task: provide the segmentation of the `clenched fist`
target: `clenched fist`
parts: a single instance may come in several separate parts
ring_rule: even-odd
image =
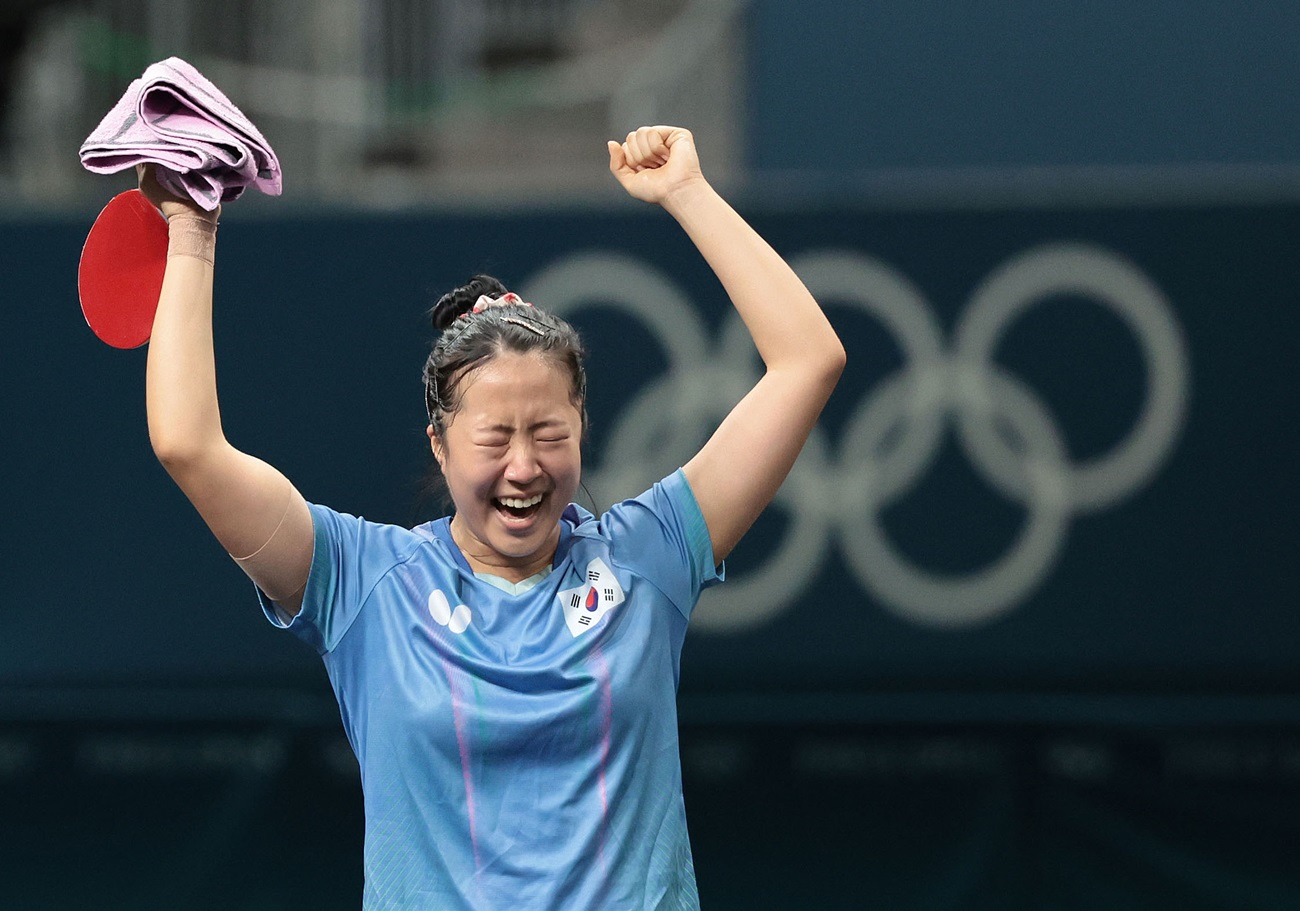
[[[661,204],[673,194],[695,183],[704,181],[692,135],[689,130],[678,127],[660,125],[642,127],[628,134],[622,143],[609,140],[610,170],[632,197],[648,202]]]

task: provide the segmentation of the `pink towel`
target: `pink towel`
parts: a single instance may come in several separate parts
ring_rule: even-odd
[[[114,173],[144,163],[155,163],[160,184],[172,193],[189,197],[207,211],[215,210],[220,203],[236,199],[249,184],[270,195],[280,195],[283,186],[278,158],[260,132],[230,100],[191,65],[175,56],[150,65],[139,79],[132,82],[125,93],[80,147],[82,166],[95,173]]]

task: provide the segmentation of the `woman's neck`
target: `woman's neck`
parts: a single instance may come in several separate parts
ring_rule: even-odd
[[[560,529],[558,524],[542,546],[535,553],[522,557],[515,557],[499,553],[490,546],[476,538],[460,520],[458,516],[453,516],[449,527],[453,539],[473,572],[498,576],[512,583],[517,583],[549,568],[552,564],[559,543]]]

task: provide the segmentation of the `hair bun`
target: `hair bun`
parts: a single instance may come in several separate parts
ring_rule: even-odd
[[[471,277],[466,284],[442,295],[432,309],[431,317],[434,328],[442,332],[450,327],[458,317],[470,311],[481,295],[486,294],[491,297],[498,297],[509,292],[504,284],[494,277],[484,274],[478,274]]]

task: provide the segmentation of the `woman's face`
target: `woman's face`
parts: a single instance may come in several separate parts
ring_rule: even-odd
[[[562,367],[540,355],[502,352],[461,379],[459,408],[450,418],[441,442],[429,430],[431,443],[455,505],[451,532],[474,570],[497,573],[517,581],[549,566],[559,539],[559,518],[575,494],[580,480],[582,416],[572,399],[571,381]]]

